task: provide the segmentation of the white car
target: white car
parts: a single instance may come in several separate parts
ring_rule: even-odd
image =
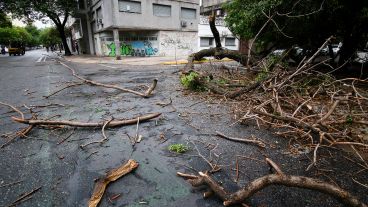
[[[336,55],[338,53],[342,46],[342,45],[341,41],[339,44],[332,44],[331,47],[332,45],[333,54]],[[328,55],[329,54],[329,50],[327,45],[326,47],[321,50],[321,53],[325,55]]]

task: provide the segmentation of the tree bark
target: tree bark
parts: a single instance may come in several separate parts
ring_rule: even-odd
[[[216,15],[214,13],[213,11],[213,13],[210,17],[209,15],[209,22],[210,28],[215,40],[216,46],[216,48],[220,48],[222,47],[219,33],[216,27],[215,23],[216,19]]]
[[[59,32],[60,36],[60,37],[62,41],[63,47],[64,45],[65,56],[69,56],[72,55],[72,54],[67,43],[66,39],[65,30],[64,31],[65,25],[60,25],[59,23],[59,25],[55,23]]]
[[[42,125],[57,126],[62,125],[66,126],[83,127],[103,127],[103,126],[105,122],[87,122],[67,121],[63,120],[57,121],[53,121],[34,119],[23,119],[15,117],[12,117],[13,120],[20,123],[36,126]],[[155,118],[161,115],[161,113],[151,113],[153,114],[148,114],[130,119],[122,120],[115,120],[110,122],[105,126],[110,128],[115,127],[127,125],[136,124],[139,120],[140,122],[147,121],[147,120]]]

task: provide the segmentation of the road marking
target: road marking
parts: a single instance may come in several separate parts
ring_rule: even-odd
[[[44,56],[42,56],[35,62],[41,62],[41,61]]]
[[[119,67],[115,67],[107,65],[102,64],[98,64],[98,65],[110,68],[117,69]]]

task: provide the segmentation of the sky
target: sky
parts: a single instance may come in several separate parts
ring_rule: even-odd
[[[51,27],[52,25],[50,20],[47,24],[44,24],[40,21],[37,20],[33,22],[33,25],[40,29],[43,28],[47,27]],[[13,25],[16,26],[26,26],[26,24],[24,24],[21,20],[17,19],[13,19],[12,22]]]

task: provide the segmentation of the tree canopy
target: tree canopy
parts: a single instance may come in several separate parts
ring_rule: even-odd
[[[1,6],[7,11],[11,12],[18,17],[21,17],[30,19],[45,20],[45,16],[52,20],[56,27],[62,41],[65,51],[65,55],[70,55],[71,53],[66,41],[65,29],[64,29],[68,18],[76,11],[78,7],[77,4],[78,2],[74,0],[41,0],[37,1],[33,0],[16,0],[18,1],[10,0],[3,0],[4,3]]]
[[[46,28],[42,30],[41,29],[40,36],[40,43],[47,47],[53,45],[60,44],[61,42],[61,40],[58,32],[56,28],[52,27],[50,28]]]
[[[0,11],[0,28],[11,27],[12,27],[12,23],[11,20],[5,13]]]
[[[353,2],[346,0],[309,0],[305,1],[279,0],[234,0],[224,4],[227,15],[225,20],[231,31],[240,38],[251,39],[255,37],[262,27],[264,27],[257,38],[257,43],[266,46],[272,45],[276,47],[290,47],[297,44],[301,47],[312,50],[316,50],[326,39],[332,35],[336,38],[336,42],[342,42],[341,54],[340,61],[347,61],[359,47],[364,46],[367,39],[368,27],[366,27],[368,20],[368,1],[364,0],[358,0]]]
[[[27,45],[32,41],[32,37],[27,31],[27,30],[21,27],[9,27],[5,28],[0,28],[0,43],[3,44],[7,45],[12,42],[19,42],[23,43]]]

